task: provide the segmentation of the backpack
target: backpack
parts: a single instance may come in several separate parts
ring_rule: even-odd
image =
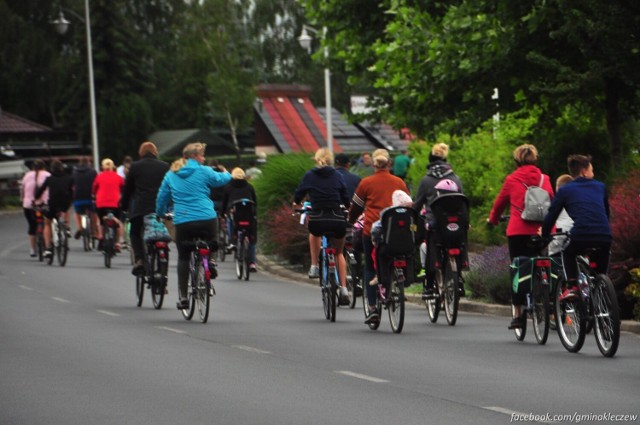
[[[385,210],[381,216],[382,232],[382,241],[384,245],[384,251],[386,256],[405,255],[413,255],[416,249],[416,244],[421,241],[420,236],[424,225],[417,211],[412,208],[406,207],[392,207]]]
[[[543,222],[550,205],[550,197],[548,192],[542,188],[544,179],[544,175],[541,175],[540,183],[538,187],[533,185],[529,186],[523,183],[526,188],[524,200],[524,208],[521,213],[521,218],[526,221],[539,222]]]
[[[150,243],[150,242],[163,241],[168,242],[172,240],[171,236],[168,230],[163,222],[157,220],[157,217],[155,213],[151,213],[144,216],[143,221],[144,225],[143,238],[145,242]]]

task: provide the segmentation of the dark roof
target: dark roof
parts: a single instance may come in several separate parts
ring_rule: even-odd
[[[181,129],[179,130],[168,130],[155,132],[149,136],[148,140],[152,141],[157,147],[160,156],[169,157],[178,157],[182,154],[182,150],[188,143],[201,142],[207,144],[207,156],[233,155],[237,152],[231,143],[207,130],[203,129]]]
[[[36,123],[13,114],[0,110],[0,133],[25,133],[48,132],[54,131],[53,129],[44,125]]]

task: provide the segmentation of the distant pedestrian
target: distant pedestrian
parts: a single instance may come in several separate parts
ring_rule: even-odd
[[[370,176],[374,174],[374,168],[372,162],[371,153],[365,152],[358,161],[351,169],[350,171],[362,177],[366,177]]]
[[[409,168],[411,164],[411,158],[407,154],[407,149],[405,148],[401,150],[401,154],[397,155],[393,160],[393,174],[398,177],[404,180],[406,179]]]

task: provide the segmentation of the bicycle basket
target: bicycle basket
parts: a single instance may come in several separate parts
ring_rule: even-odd
[[[145,242],[149,242],[162,241],[168,242],[172,240],[171,236],[164,223],[158,221],[155,213],[144,215],[144,229],[143,238]]]
[[[385,254],[389,256],[400,255],[411,255],[415,252],[416,244],[419,240],[419,234],[423,227],[422,220],[417,211],[411,208],[403,207],[393,207],[384,211],[381,217],[382,229],[382,242],[384,245]]]

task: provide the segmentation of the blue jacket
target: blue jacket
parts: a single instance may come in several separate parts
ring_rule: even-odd
[[[171,200],[174,211],[174,221],[175,225],[196,221],[209,220],[217,217],[210,195],[211,188],[223,186],[231,180],[231,175],[227,172],[222,173],[214,171],[210,167],[201,165],[195,159],[188,159],[186,164],[176,172],[170,171],[166,173],[159,190],[156,203],[156,213],[160,216],[165,214]]]
[[[347,208],[350,200],[347,195],[347,191],[345,182],[341,174],[333,167],[326,166],[314,168],[306,173],[303,178],[294,195],[294,203],[299,204],[307,194],[313,209],[339,209],[340,205],[345,205]]]
[[[563,207],[574,222],[570,233],[573,240],[611,242],[612,238],[609,220],[609,206],[605,186],[601,181],[579,177],[560,188],[552,201],[548,212],[545,217],[541,235],[548,236]]]
[[[336,167],[337,172],[341,174],[345,182],[347,190],[347,197],[351,200],[355,191],[361,180],[361,177],[351,172],[345,168],[340,167]],[[348,208],[349,204],[344,205]]]

